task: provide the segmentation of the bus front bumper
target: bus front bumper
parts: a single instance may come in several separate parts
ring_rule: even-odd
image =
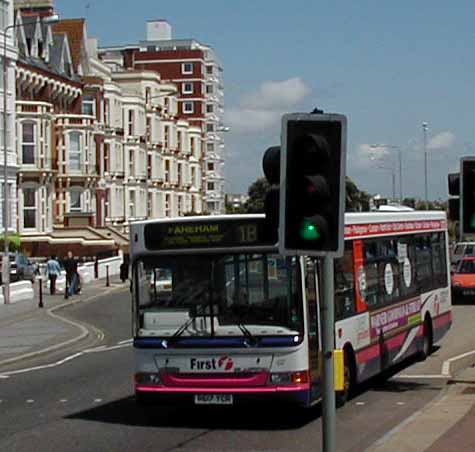
[[[268,404],[286,404],[306,407],[311,405],[310,388],[310,384],[304,384],[300,385],[259,387],[257,388],[205,388],[153,386],[135,385],[135,391],[137,399],[146,400],[147,404],[168,405],[184,404],[189,405],[197,405],[196,396],[205,395],[232,395],[227,399],[232,401],[226,405],[248,405],[265,403]]]

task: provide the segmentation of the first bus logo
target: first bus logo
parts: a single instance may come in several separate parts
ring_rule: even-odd
[[[233,369],[234,363],[231,357],[224,355],[218,358],[190,358],[190,370],[218,371],[222,370],[229,371]]]

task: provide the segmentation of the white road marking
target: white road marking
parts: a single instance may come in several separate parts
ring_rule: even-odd
[[[30,372],[40,370],[51,368],[59,366],[79,357],[89,353],[95,353],[129,347],[132,344],[121,344],[123,345],[108,346],[101,346],[94,348],[85,350],[66,357],[56,362],[22,369],[17,370],[3,373],[1,378],[8,378],[13,375],[16,375]]]
[[[413,374],[415,375],[407,374],[403,374],[399,375],[395,375],[393,378],[394,380],[401,379],[447,379],[448,377],[447,375],[439,374]]]
[[[133,338],[129,339],[118,342],[118,345],[127,344],[132,343],[133,339],[131,339]]]
[[[67,399],[60,399],[60,401],[59,399],[60,403],[65,403],[69,400]]]
[[[101,398],[96,398],[98,399],[94,399],[95,404],[96,403],[98,403],[102,402],[102,399]]]
[[[0,379],[7,379],[10,377],[7,375],[0,375]]]
[[[356,405],[361,406],[365,405],[365,402],[356,402]]]
[[[401,405],[399,406],[405,405],[405,402],[397,402],[397,405]]]
[[[456,361],[467,357],[474,356],[474,360],[475,358],[475,351],[471,351],[456,356],[449,359],[444,362],[442,368],[442,374],[448,376],[446,377],[451,377],[451,364]]]
[[[26,403],[32,404],[30,403],[34,403],[34,399],[28,399],[27,398]]]

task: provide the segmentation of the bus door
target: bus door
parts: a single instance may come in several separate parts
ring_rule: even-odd
[[[307,308],[307,330],[309,349],[309,364],[310,376],[312,384],[312,396],[315,398],[319,397],[319,384],[321,377],[321,367],[319,362],[319,358],[321,354],[320,321],[319,299],[318,294],[319,290],[318,286],[317,269],[316,260],[311,258],[304,258],[305,270],[305,301]]]

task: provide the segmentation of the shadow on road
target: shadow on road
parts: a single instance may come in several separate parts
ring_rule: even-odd
[[[136,404],[134,396],[122,399],[73,414],[66,417],[68,419],[77,419],[95,422],[147,427],[190,428],[220,430],[238,429],[243,430],[289,430],[301,428],[321,417],[321,410],[319,405],[307,410],[279,407],[249,407],[217,408],[177,407],[166,407],[162,406],[142,408]]]

